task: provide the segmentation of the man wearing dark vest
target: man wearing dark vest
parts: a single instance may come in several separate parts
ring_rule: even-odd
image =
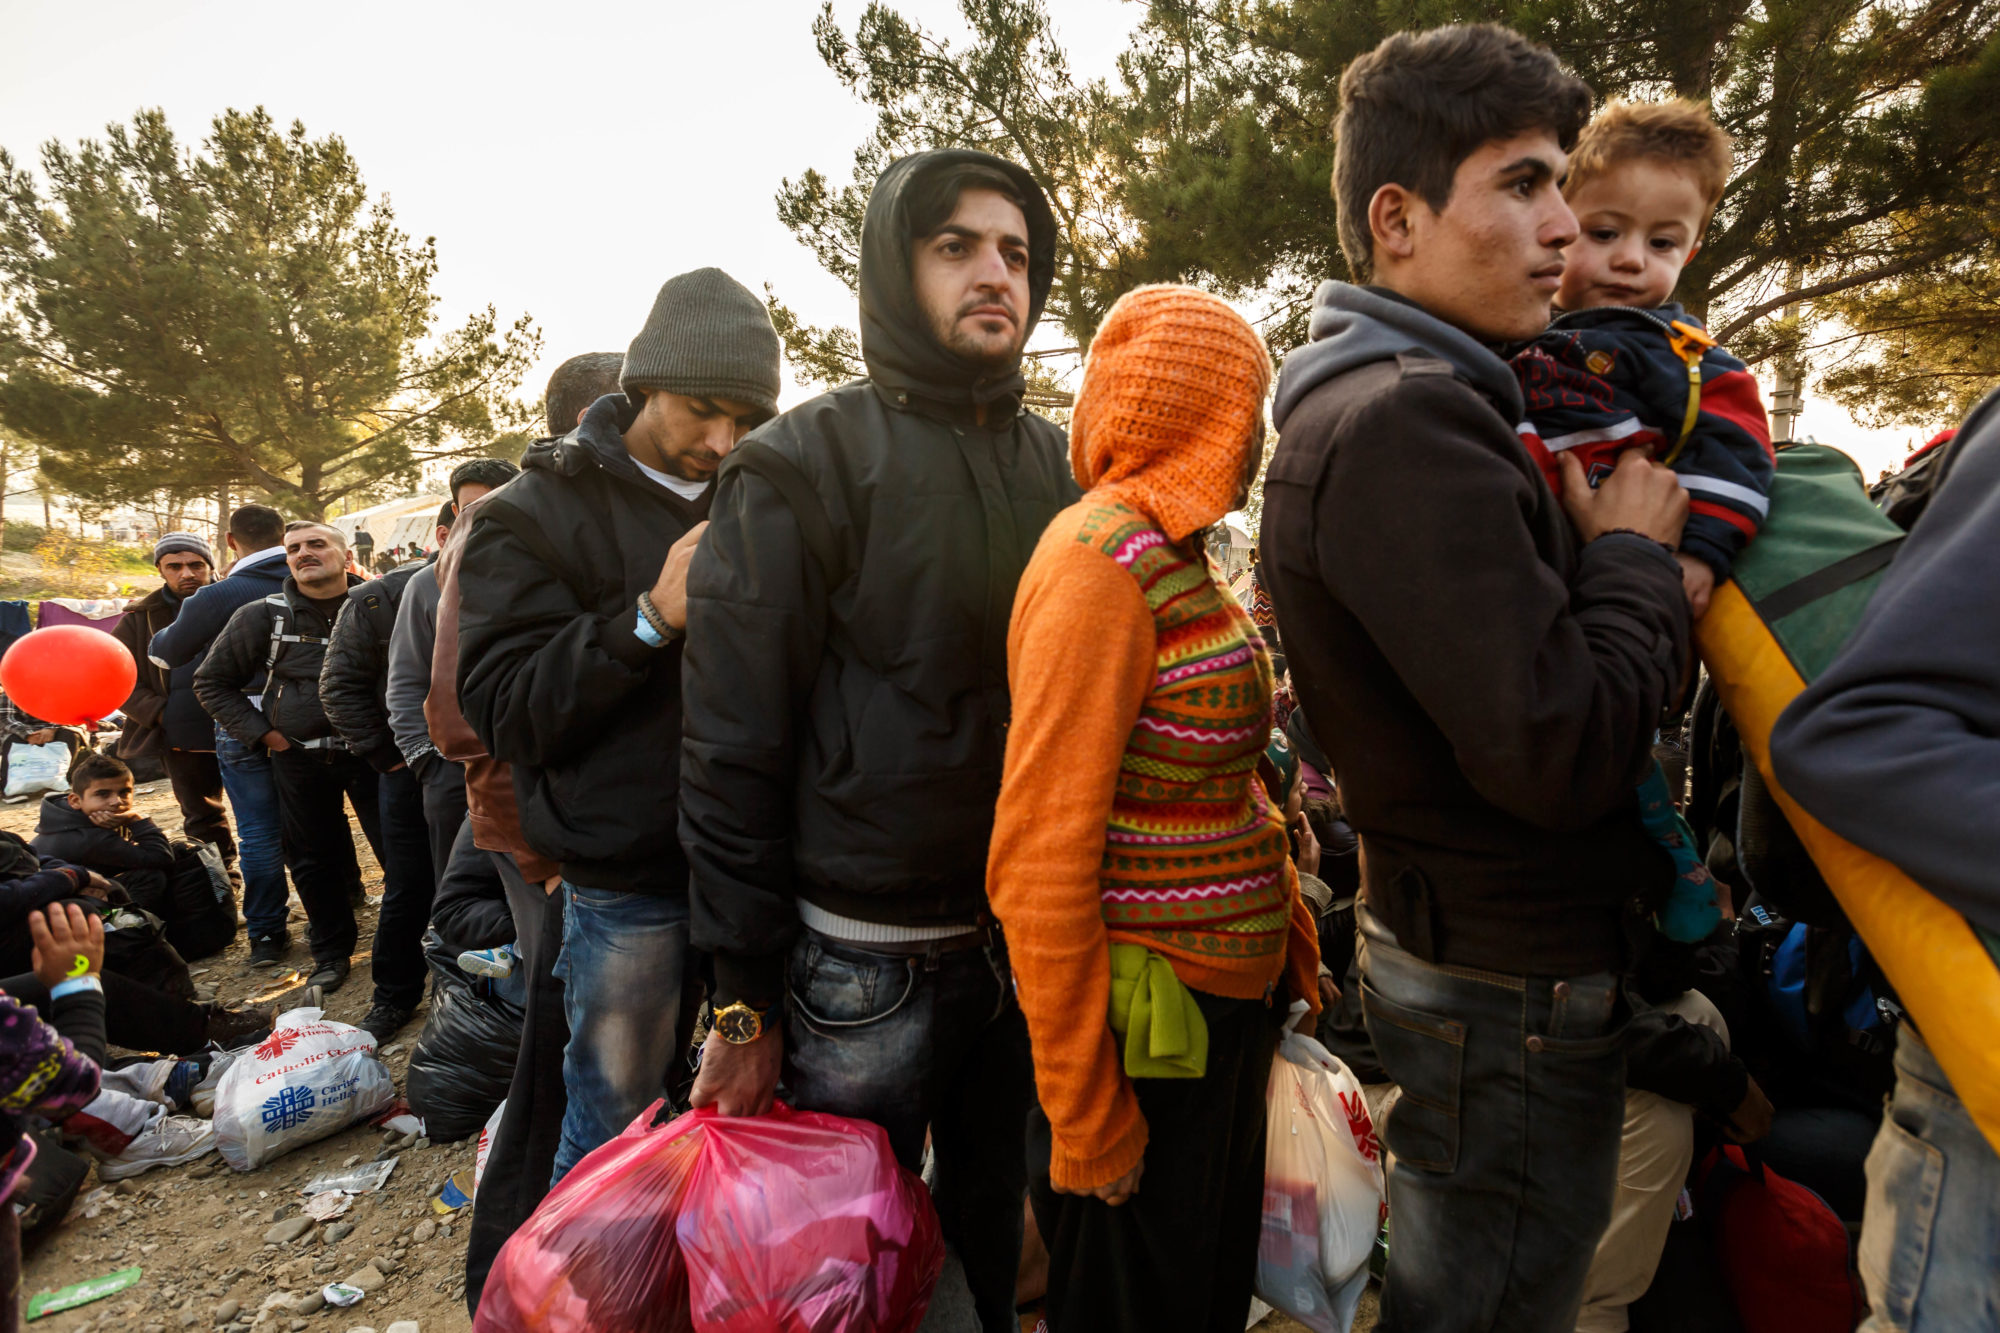
[[[338,737],[321,704],[319,680],[327,643],[350,586],[362,581],[346,572],[347,548],[338,529],[302,520],[288,525],[283,538],[290,576],[281,591],[237,609],[196,673],[195,692],[212,718],[242,746],[267,751],[279,796],[285,857],[309,920],[313,970],[309,983],[330,994],[346,981],[358,938],[354,906],[363,889],[344,801],[350,802],[381,862],[376,773]],[[249,692],[261,676],[261,691]]]

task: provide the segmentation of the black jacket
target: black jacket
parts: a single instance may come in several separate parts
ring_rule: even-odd
[[[1688,659],[1691,624],[1676,562],[1664,548],[1639,536],[1611,534],[1580,548],[1571,524],[1515,434],[1523,403],[1512,370],[1468,335],[1389,295],[1332,282],[1316,298],[1311,344],[1287,357],[1274,406],[1281,437],[1267,473],[1260,573],[1268,579],[1299,700],[1334,766],[1347,819],[1363,837],[1368,904],[1410,952],[1426,960],[1516,974],[1563,976],[1618,969],[1625,960],[1622,920],[1632,900],[1661,896],[1672,886],[1672,861],[1641,825],[1634,786],[1651,758],[1651,740]]]
[[[600,399],[570,435],[534,444],[523,459],[523,474],[483,499],[468,537],[459,576],[458,699],[466,719],[492,757],[511,764],[524,837],[532,848],[557,862],[569,882],[601,890],[675,894],[686,892],[687,867],[675,835],[681,731],[680,642],[654,648],[637,636],[637,596],[655,585],[671,545],[704,517],[713,488],[691,503],[642,474],[621,439],[637,410],[620,394]]]
[[[148,646],[154,636],[172,624],[188,599],[176,598],[165,585],[128,604],[114,635],[133,654],[137,672],[133,690],[122,708],[128,720],[119,745],[121,756],[127,759],[165,749],[213,751],[215,728],[193,692],[195,658],[168,669],[148,657]]]
[[[863,351],[870,377],[808,401],[757,430],[719,472],[710,526],[690,572],[681,830],[692,871],[692,939],[715,953],[720,1003],[740,995],[765,1004],[780,994],[782,957],[798,927],[795,894],[846,916],[895,923],[969,922],[987,911],[983,879],[1008,721],[1007,634],[1016,583],[1047,521],[1079,496],[1060,429],[1020,410],[1022,376],[979,377],[934,339],[911,291],[904,201],[919,175],[955,161],[978,160],[1006,169],[1029,204],[1031,319],[1038,316],[1053,274],[1053,218],[1028,173],[982,154],[953,149],[898,160],[879,177],[864,223],[860,277]],[[744,464],[745,449],[777,452],[806,476],[841,547],[836,587],[804,543],[799,519],[774,487]]]
[[[42,801],[36,835],[29,845],[39,857],[80,866],[110,877],[132,870],[170,871],[174,862],[173,849],[165,833],[151,819],[143,819],[123,831],[99,828],[81,811],[69,806],[66,794],[50,794]]]
[[[151,660],[164,668],[199,667],[205,652],[226,626],[236,610],[281,589],[290,573],[281,549],[245,567],[241,557],[232,572],[185,599],[172,624],[156,632],[146,650]],[[261,676],[248,683],[249,692],[256,693],[261,689]]]
[[[425,566],[425,562],[411,562],[351,589],[327,644],[319,682],[320,702],[330,722],[351,750],[380,772],[387,772],[405,762],[388,724],[385,695],[389,647],[397,609],[405,584]]]
[[[505,885],[490,858],[498,853],[479,851],[471,857],[454,856],[439,879],[431,912],[432,925],[450,955],[513,943],[518,935],[505,893]]]
[[[294,742],[330,737],[334,732],[319,700],[319,677],[333,620],[298,589],[296,581],[288,576],[281,586],[287,609],[283,633],[317,641],[282,643],[269,680],[263,678],[271,650],[276,610],[263,598],[238,608],[210,648],[195,676],[195,690],[203,706],[222,728],[243,745],[259,748],[266,733],[275,729]],[[362,581],[348,574],[349,587]],[[261,705],[252,702],[252,694],[261,694]]]
[[[26,940],[26,914],[61,900],[78,896],[89,883],[89,870],[56,860],[39,858],[18,834],[0,831],[0,935]]]

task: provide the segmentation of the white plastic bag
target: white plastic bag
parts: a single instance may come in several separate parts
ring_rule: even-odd
[[[1288,1025],[1272,1067],[1267,1090],[1267,1149],[1264,1206],[1255,1285],[1256,1296],[1320,1333],[1345,1333],[1351,1326],[1382,1217],[1385,1190],[1380,1146],[1359,1083],[1346,1066],[1313,1038],[1291,1031]],[[1294,1005],[1294,1020],[1305,1007]]]
[[[237,1171],[247,1171],[293,1149],[328,1136],[378,1113],[395,1098],[392,1076],[376,1054],[374,1037],[359,1028],[322,1019],[322,1010],[308,1007],[281,1014],[269,1039],[240,1053],[224,1074],[215,1096],[214,1126],[221,1155]]]
[[[71,756],[70,746],[58,739],[39,746],[22,741],[8,742],[6,749],[6,775],[4,797],[11,799],[42,793],[58,793],[68,791],[67,773]]]
[[[491,1114],[479,1133],[476,1142],[474,1174],[475,1191],[485,1171],[492,1146],[505,1111],[506,1103],[504,1098]]]

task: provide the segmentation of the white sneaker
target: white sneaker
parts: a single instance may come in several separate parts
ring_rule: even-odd
[[[115,1157],[97,1157],[97,1174],[101,1181],[115,1181],[137,1175],[156,1166],[177,1165],[192,1161],[214,1150],[216,1145],[212,1122],[191,1116],[165,1115],[154,1121]]]
[[[495,948],[463,951],[456,960],[460,970],[470,975],[501,979],[511,976],[514,963],[513,945],[504,945]]]

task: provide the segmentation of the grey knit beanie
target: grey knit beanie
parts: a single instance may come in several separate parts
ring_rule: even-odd
[[[735,400],[775,414],[780,383],[779,340],[764,306],[751,292],[719,268],[697,269],[669,279],[660,290],[645,325],[626,351],[619,386],[636,399],[635,390],[657,389],[681,395]]]
[[[176,553],[195,553],[212,567],[215,563],[211,547],[204,539],[193,533],[178,531],[164,534],[158,541],[153,551],[152,561],[156,566],[166,555]]]

